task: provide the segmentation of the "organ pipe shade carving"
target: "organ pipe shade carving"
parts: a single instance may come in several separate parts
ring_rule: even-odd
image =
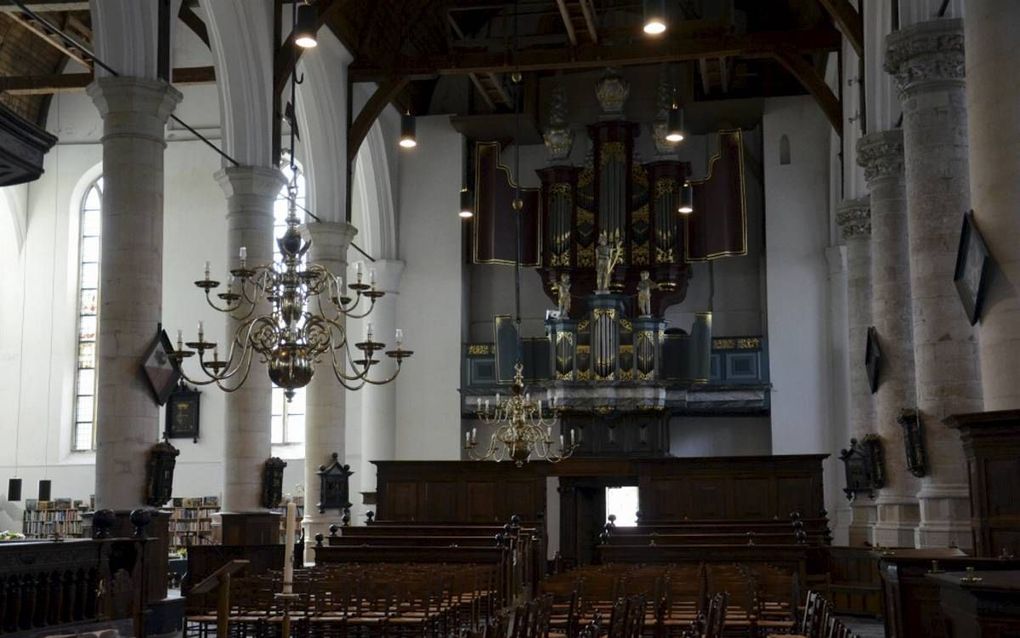
[[[719,152],[711,157],[708,166],[708,174],[702,179],[689,179],[693,188],[694,210],[686,219],[687,228],[685,248],[687,261],[705,261],[727,256],[743,255],[747,254],[747,219],[743,145],[741,130],[719,131]]]
[[[514,236],[515,214],[511,206],[515,196],[516,178],[508,167],[500,162],[501,145],[497,142],[480,142],[475,144],[475,182],[476,208],[473,229],[473,262],[477,264],[491,264],[514,265],[516,255],[516,245],[509,239]],[[540,265],[542,245],[541,232],[541,194],[539,188],[520,188],[520,196],[523,202],[522,214],[522,267],[535,267]]]

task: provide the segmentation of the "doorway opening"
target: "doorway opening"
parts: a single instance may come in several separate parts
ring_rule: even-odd
[[[633,486],[605,487],[605,508],[606,516],[615,515],[615,523],[617,527],[637,527],[637,516],[639,504],[638,487]]]

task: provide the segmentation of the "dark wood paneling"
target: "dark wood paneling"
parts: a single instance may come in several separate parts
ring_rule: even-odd
[[[424,484],[424,497],[420,515],[417,520],[428,522],[443,522],[463,519],[458,518],[462,510],[461,499],[462,486],[454,481],[430,481]]]
[[[967,459],[975,548],[977,555],[989,557],[998,556],[1004,552],[1020,557],[1020,482],[1016,481],[1020,473],[1020,410],[990,412],[956,415],[945,420],[948,426],[958,430]]]
[[[881,579],[878,566],[879,558],[871,548],[861,547],[828,547],[829,598],[838,613],[881,617],[883,608]]]
[[[768,478],[756,477],[736,477],[733,483],[733,510],[741,512],[748,518],[767,518],[771,515],[769,483]]]
[[[418,490],[418,481],[390,481],[385,484],[385,509],[390,520],[412,522],[416,521],[419,515]],[[379,481],[379,492],[383,491],[382,481]]]
[[[465,486],[466,492],[468,521],[472,523],[491,523],[500,521],[500,517],[496,507],[496,501],[498,492],[496,481],[474,481],[468,480]]]
[[[545,474],[538,471],[536,463],[518,469],[511,464],[486,462],[441,461],[431,462],[406,461],[375,462],[378,468],[378,502],[377,521],[476,523],[506,523],[512,515],[520,515],[523,522],[534,523],[542,520],[545,510]]]
[[[963,638],[963,635],[952,635],[947,632],[941,607],[937,581],[927,577],[933,566],[932,561],[937,560],[939,569],[948,572],[964,572],[968,566],[980,570],[1020,570],[1020,560],[967,557],[960,550],[948,549],[898,550],[880,555],[880,567],[885,605],[886,638]]]
[[[1020,571],[1004,571],[1000,572],[975,572],[974,576],[980,581],[972,584],[963,580],[968,575],[957,573],[928,576],[939,588],[939,603],[946,626],[946,635],[955,638],[978,636],[986,638],[1015,638],[1020,635]]]

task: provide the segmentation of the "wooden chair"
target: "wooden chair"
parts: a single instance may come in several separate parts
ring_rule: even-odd
[[[706,616],[704,638],[722,638],[726,621],[729,596],[728,592],[721,592],[714,595],[711,600]]]

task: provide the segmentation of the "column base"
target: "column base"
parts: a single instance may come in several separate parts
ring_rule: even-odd
[[[151,521],[143,530],[148,541],[145,546],[144,579],[146,586],[146,601],[158,601],[167,597],[167,577],[168,565],[166,559],[169,549],[169,512],[150,509],[152,516]],[[119,510],[115,512],[115,521],[110,530],[110,538],[133,538],[135,529],[130,520],[130,511]]]
[[[330,535],[329,527],[332,525],[342,526],[342,513],[332,510],[321,514],[316,510],[313,512],[307,512],[301,523],[305,533],[305,559],[306,563],[314,562],[314,549],[316,542],[315,535],[321,533],[326,540]],[[323,541],[328,544],[328,540]]]
[[[866,546],[875,544],[874,533],[874,526],[878,518],[877,506],[874,499],[864,496],[857,496],[851,504],[850,511],[851,518],[848,530],[848,546]]]
[[[277,545],[281,543],[281,518],[279,514],[267,511],[257,511],[255,512],[224,512],[219,515],[220,521],[219,536],[221,544],[227,546],[270,545]]]
[[[943,547],[958,547],[965,550],[973,549],[973,530],[970,522],[971,516],[971,506],[968,486],[964,484],[942,485],[923,485],[917,497],[920,507],[920,523],[916,531],[916,546],[920,548]]]
[[[889,547],[913,548],[915,543],[915,533],[920,517],[918,502],[913,497],[890,495],[881,495],[875,500],[877,513],[876,522],[873,527],[873,546]]]

